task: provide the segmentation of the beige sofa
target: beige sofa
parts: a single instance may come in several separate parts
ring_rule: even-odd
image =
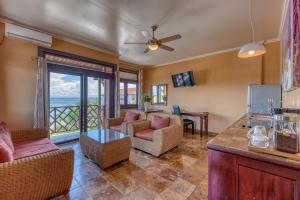
[[[130,124],[128,126],[128,133],[132,140],[132,147],[136,148],[151,154],[157,157],[175,147],[180,143],[183,135],[183,126],[182,119],[178,116],[169,114],[161,113],[151,113],[147,115],[147,120],[141,122]],[[160,129],[154,131],[150,138],[141,138],[135,134],[151,129],[151,119],[156,115],[164,117],[170,117],[170,124],[168,127]]]
[[[111,129],[122,132],[123,133],[128,134],[128,125],[132,123],[139,122],[143,120],[146,120],[146,114],[142,111],[135,110],[131,110],[126,112],[130,112],[139,113],[139,119],[135,121],[131,122],[124,122],[124,117],[114,118],[109,118],[105,119],[105,123],[104,126],[106,129]]]

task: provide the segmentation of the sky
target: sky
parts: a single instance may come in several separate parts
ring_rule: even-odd
[[[64,74],[50,72],[50,97],[75,97],[79,98],[80,96],[80,76]],[[98,95],[98,81],[91,77],[88,77],[88,96],[91,97],[97,97]],[[128,84],[128,88],[134,88],[135,86],[131,84]],[[121,89],[124,89],[121,84]],[[104,91],[103,88],[102,91]]]
[[[80,76],[73,75],[69,75],[57,73],[52,73],[51,71],[50,76],[50,97],[80,97]],[[93,78],[89,77],[88,80],[88,91],[89,97],[96,97],[98,94],[98,81]]]

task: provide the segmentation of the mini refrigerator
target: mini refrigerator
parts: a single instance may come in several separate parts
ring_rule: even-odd
[[[281,107],[282,93],[281,89],[281,85],[256,85],[252,84],[248,86],[248,113],[253,114],[271,114],[271,103],[273,108],[279,108]]]

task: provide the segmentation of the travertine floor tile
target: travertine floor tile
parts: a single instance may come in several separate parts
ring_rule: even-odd
[[[142,187],[141,187],[127,195],[120,200],[152,200],[156,198],[159,194],[154,191],[150,190],[150,189]]]
[[[157,198],[154,199],[157,200],[184,200],[187,198],[174,191],[169,189],[167,189],[161,193]]]
[[[189,197],[192,193],[195,190],[196,186],[180,178],[177,178],[175,182],[173,182],[171,186],[170,185],[169,189],[174,191],[180,194],[185,197]]]
[[[208,160],[206,144],[211,137],[204,136],[201,138],[197,135],[192,135],[187,133],[178,148],[175,148],[158,158],[138,150],[132,148],[129,161],[119,163],[105,171],[101,169],[94,163],[82,154],[78,143],[72,143],[60,146],[63,148],[71,147],[75,150],[74,177],[69,197],[62,197],[63,200],[72,199],[81,200],[92,200],[96,199],[107,200],[116,200],[120,199],[125,200],[182,200],[186,199],[193,200],[198,200],[207,199],[208,181]]]

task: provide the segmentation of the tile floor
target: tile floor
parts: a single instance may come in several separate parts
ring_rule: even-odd
[[[103,199],[112,200],[198,200],[207,199],[208,181],[208,158],[206,144],[213,136],[204,136],[200,139],[199,134],[193,135],[187,132],[180,146],[157,158],[138,150],[132,149],[129,161],[120,163],[107,170],[103,171],[89,159],[85,158],[82,154],[78,143],[73,143],[61,145],[62,148],[72,147],[75,151],[75,167],[72,187],[68,197],[61,197],[58,199],[85,200]]]

